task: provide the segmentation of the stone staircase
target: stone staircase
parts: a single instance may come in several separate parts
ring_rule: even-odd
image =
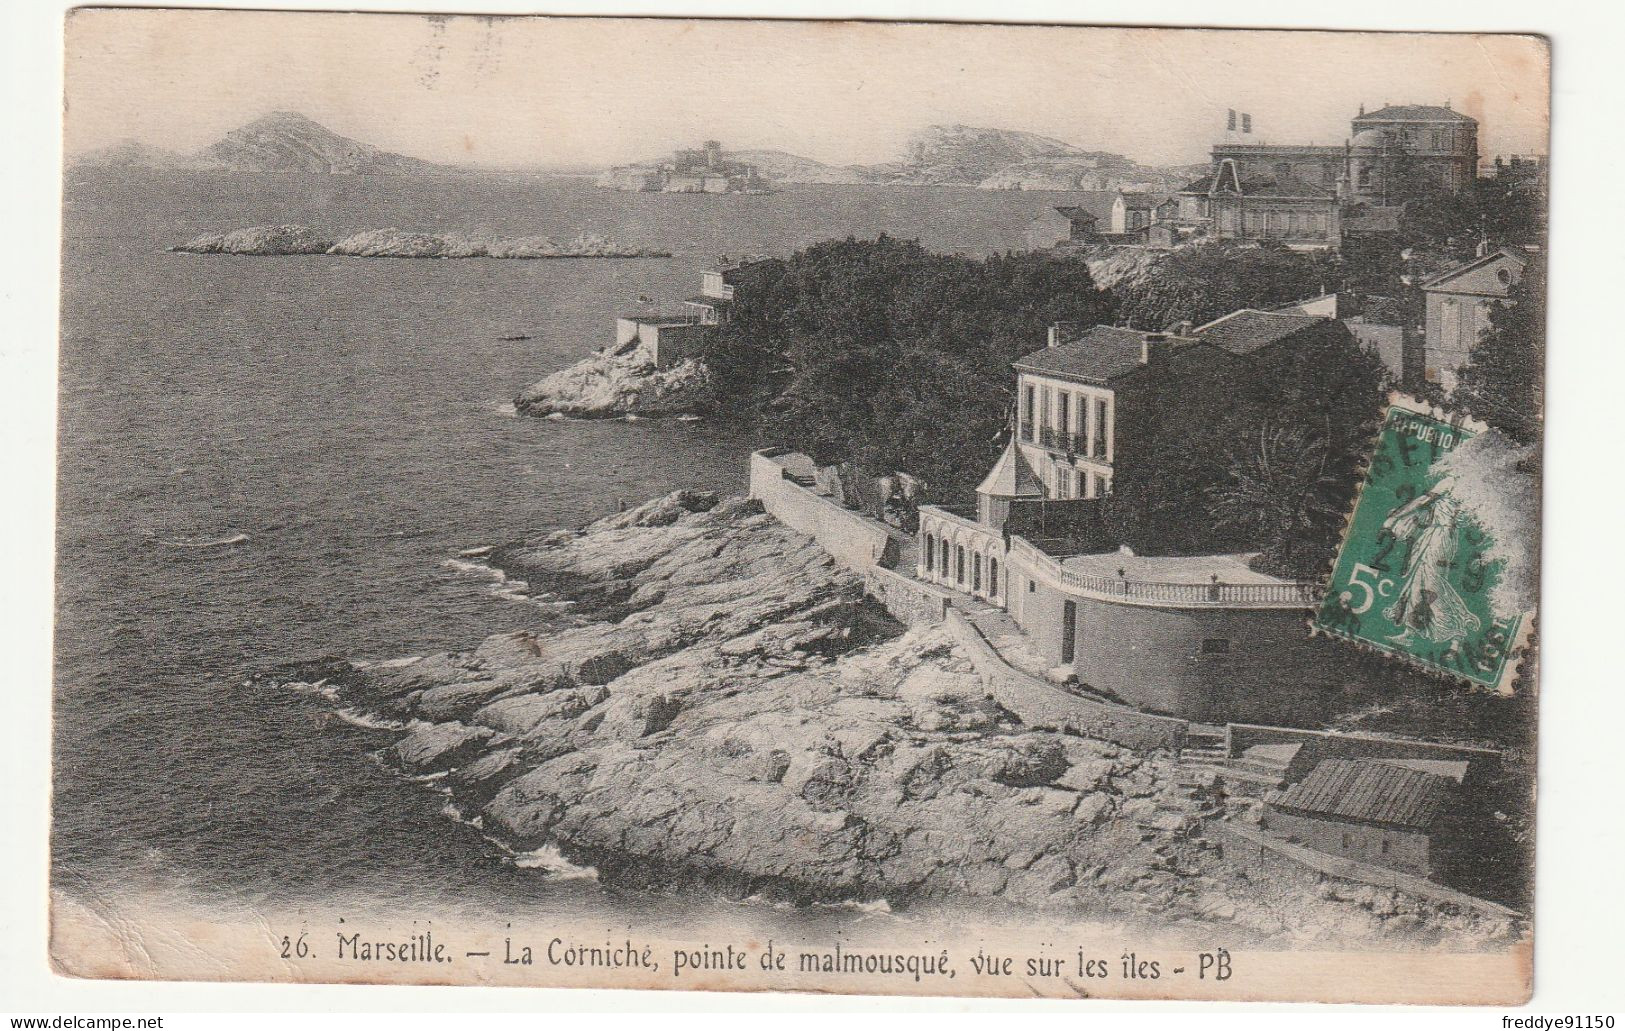
[[[1300,743],[1257,745],[1246,749],[1241,756],[1231,760],[1231,765],[1238,770],[1273,780],[1272,787],[1279,787],[1285,782],[1290,765],[1302,747]]]
[[[1285,783],[1290,764],[1302,746],[1297,744],[1281,744],[1259,745],[1248,748],[1239,756],[1230,756],[1226,746],[1223,728],[1192,723],[1187,735],[1187,743],[1180,756],[1193,775],[1213,775],[1220,779],[1227,788],[1245,793],[1256,793],[1279,788]]]

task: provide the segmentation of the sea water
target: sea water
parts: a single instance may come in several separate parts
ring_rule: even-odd
[[[471,646],[490,633],[546,626],[550,612],[458,554],[583,521],[678,487],[740,490],[748,448],[761,444],[711,421],[558,421],[515,417],[510,401],[523,386],[609,342],[616,313],[696,293],[698,267],[724,256],[789,251],[827,237],[892,233],[944,250],[984,253],[1018,246],[1024,225],[1063,196],[875,187],[802,187],[764,196],[645,195],[596,190],[588,181],[522,176],[376,177],[72,173],[66,186],[61,377],[53,833],[53,886],[72,897],[111,899],[125,893],[218,905],[404,903],[619,916],[632,909],[703,906],[613,891],[549,850],[513,855],[428,785],[405,782],[376,761],[397,730],[336,711],[319,686],[297,691],[255,677],[286,662],[326,655],[385,660]],[[188,255],[164,250],[202,233],[286,221],[340,233],[377,228],[569,238],[582,230],[674,254],[667,259],[502,261]]]

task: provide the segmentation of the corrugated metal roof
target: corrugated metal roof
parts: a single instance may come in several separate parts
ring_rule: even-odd
[[[1421,829],[1429,827],[1442,810],[1452,791],[1450,778],[1392,763],[1368,760],[1325,759],[1303,780],[1287,788],[1271,805],[1307,814]]]

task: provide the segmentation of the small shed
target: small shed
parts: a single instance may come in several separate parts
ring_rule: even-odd
[[[1442,855],[1450,850],[1464,763],[1368,759],[1325,759],[1306,776],[1267,803],[1261,824],[1265,830],[1323,853],[1426,877],[1435,876],[1443,868]]]

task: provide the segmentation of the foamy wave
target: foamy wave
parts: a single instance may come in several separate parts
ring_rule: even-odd
[[[483,818],[479,813],[470,817],[460,803],[454,800],[445,802],[438,814],[455,822],[469,826],[483,831]]]
[[[482,562],[454,558],[444,560],[439,564],[444,568],[452,569],[462,573],[500,580],[505,579],[502,571]]]
[[[547,844],[531,851],[512,854],[510,861],[515,867],[523,869],[538,869],[544,871],[550,878],[560,880],[598,880],[598,872],[590,866],[579,866],[570,862],[552,844]]]
[[[316,682],[291,681],[284,684],[283,686],[298,693],[312,695],[318,695],[330,701],[336,702],[339,698],[339,691],[335,686],[329,685],[325,678]]]
[[[861,902],[853,900],[829,903],[818,903],[819,908],[823,908],[867,914],[891,914],[893,910],[886,899],[878,899],[866,902]]]
[[[233,535],[217,539],[200,541],[178,541],[164,540],[163,543],[172,547],[192,549],[200,549],[227,546],[246,542],[251,539],[247,533],[238,533]]]

